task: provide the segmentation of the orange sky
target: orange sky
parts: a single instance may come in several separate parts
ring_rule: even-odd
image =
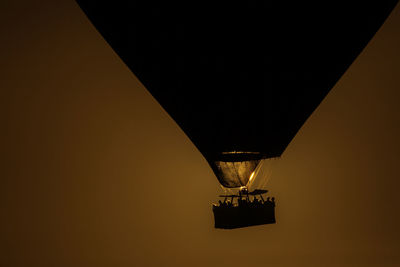
[[[0,196],[0,266],[226,266],[374,266],[399,266],[400,202],[397,191],[399,186],[400,114],[399,108],[400,84],[400,8],[396,8],[378,33],[306,123],[284,153],[267,187],[277,200],[277,224],[260,226],[228,231],[214,229],[211,207],[220,191],[218,182],[205,160],[190,141],[132,74],[97,32],[74,1],[6,1],[0,3],[1,115],[2,129],[0,136],[2,150]]]

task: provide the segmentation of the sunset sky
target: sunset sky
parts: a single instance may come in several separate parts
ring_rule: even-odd
[[[5,0],[0,3],[0,79],[1,157],[0,210],[0,266],[310,266],[400,266],[400,201],[398,197],[400,150],[400,7],[396,7],[383,26],[305,124],[283,154],[267,186],[271,196],[276,197],[276,224],[227,231],[214,229],[211,206],[221,191],[219,183],[204,158],[176,124],[140,83],[96,30],[73,0],[49,1],[17,1]]]

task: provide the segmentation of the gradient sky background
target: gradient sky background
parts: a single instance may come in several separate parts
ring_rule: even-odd
[[[3,0],[0,4],[0,93],[1,139],[0,230],[0,266],[292,266],[400,266],[400,201],[398,197],[400,150],[400,6],[396,8],[374,38],[306,123],[284,153],[267,188],[277,199],[277,224],[260,226],[228,231],[214,229],[211,207],[220,191],[219,184],[205,160],[189,140],[128,69],[102,38],[73,0],[49,1],[19,1]]]

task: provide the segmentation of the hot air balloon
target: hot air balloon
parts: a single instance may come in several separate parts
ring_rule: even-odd
[[[300,128],[363,49],[382,24],[397,2],[393,0],[365,1],[361,3],[343,2],[313,4],[301,2],[291,3],[284,1],[244,1],[224,3],[220,1],[207,2],[187,1],[183,3],[171,1],[101,1],[77,0],[79,5],[103,37],[160,104],[182,129],[205,158],[223,188],[242,188],[232,195],[224,194],[224,198],[239,199],[233,207],[214,206],[215,226],[219,228],[231,228],[275,222],[274,206],[261,199],[260,209],[229,212],[248,203],[249,196],[265,194],[261,187],[248,190],[261,162],[280,157]]]

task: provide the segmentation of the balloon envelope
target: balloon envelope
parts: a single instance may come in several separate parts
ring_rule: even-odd
[[[183,130],[208,161],[221,184],[226,187],[236,187],[246,185],[250,176],[261,159],[280,156],[300,128],[376,32],[398,1],[366,1],[355,4],[349,1],[317,5],[302,3],[291,5],[283,1],[242,1],[225,4],[215,1],[211,3],[188,1],[183,5],[168,1],[100,1],[78,0],[80,6],[105,39],[154,97]]]

